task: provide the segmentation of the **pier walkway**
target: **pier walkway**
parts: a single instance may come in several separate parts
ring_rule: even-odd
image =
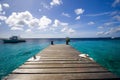
[[[111,80],[113,79],[120,80],[119,78],[109,71],[98,64],[94,61],[92,60],[88,57],[80,57],[80,52],[79,52],[70,46],[70,45],[59,44],[57,45],[52,45],[48,47],[39,53],[37,55],[37,59],[32,61],[32,59],[30,62],[30,60],[26,62],[21,66],[15,70],[10,74],[6,77],[6,80],[94,80],[92,79],[99,80]]]

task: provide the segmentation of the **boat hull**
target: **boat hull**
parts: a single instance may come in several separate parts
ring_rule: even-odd
[[[4,43],[15,43],[26,42],[25,40],[3,40]]]

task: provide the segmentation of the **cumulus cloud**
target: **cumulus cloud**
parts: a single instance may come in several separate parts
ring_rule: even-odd
[[[52,23],[52,22],[53,21],[45,16],[43,16],[39,21],[39,27],[40,25],[39,29],[43,29],[48,27],[48,25]]]
[[[62,29],[61,28],[61,32],[68,33],[74,33],[76,31],[71,28],[65,27]]]
[[[42,30],[44,31],[48,30],[55,31],[56,29],[60,31],[60,32],[69,33],[73,33],[76,31],[73,29],[65,26],[67,26],[70,24],[63,22],[59,21],[61,20],[56,19],[53,21],[53,25],[52,22],[52,20],[46,16],[42,16],[41,18],[37,18],[33,17],[31,13],[28,11],[24,11],[26,12],[13,12],[9,17],[4,19],[2,18],[0,18],[0,19],[4,20],[6,24],[10,27],[11,30],[18,30],[22,31],[24,30],[26,32],[30,32],[34,29]]]
[[[66,17],[70,17],[71,16],[67,13],[64,13],[63,11],[62,15]]]
[[[53,25],[52,24],[53,28],[50,28],[54,31],[56,26],[57,29],[57,27],[62,30],[59,30],[64,33],[69,33],[67,34],[72,33],[74,33],[76,31],[71,28],[66,27],[70,24],[63,22],[62,22],[56,19],[55,18]]]
[[[78,16],[74,19],[76,20],[80,20],[80,16]]]
[[[65,23],[60,21],[56,19],[55,18],[54,23],[52,26],[54,27],[63,26],[67,26],[68,24],[69,23]]]
[[[8,3],[3,3],[3,5],[4,7],[9,8],[10,7]]]
[[[23,27],[23,26],[28,24],[29,21],[33,18],[30,12],[26,11],[24,12],[17,12],[19,13],[14,12],[7,18],[6,23],[11,27]]]
[[[79,15],[84,13],[84,9],[80,8],[74,10],[77,15]]]
[[[26,12],[17,12],[19,13],[13,12],[6,20],[6,24],[8,24],[8,26],[12,27],[16,27],[11,30],[22,30],[18,28],[21,28],[25,26],[25,25],[31,28],[35,27],[39,27],[39,29],[43,29],[48,27],[48,25],[52,23],[52,20],[46,17],[47,16],[42,16],[40,19],[33,17],[31,13],[28,11],[24,11]]]
[[[5,20],[8,18],[5,16],[0,16],[0,20],[4,21]]]
[[[62,0],[52,0],[52,2],[50,2],[50,5],[53,6],[61,5],[62,4]]]
[[[91,21],[91,22],[88,23],[88,25],[92,25],[95,24],[95,23]]]
[[[120,5],[120,0],[114,0],[113,4],[112,2],[112,7],[114,7],[118,5]]]

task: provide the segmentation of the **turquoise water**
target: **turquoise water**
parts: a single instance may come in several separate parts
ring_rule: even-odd
[[[45,43],[48,41],[42,40],[28,40],[28,41],[24,43],[10,44],[3,44],[1,41],[0,46],[0,78],[1,78],[6,75],[8,74],[16,68],[22,64],[29,58],[40,51],[47,47],[49,44],[50,43]]]
[[[77,49],[79,51],[83,53],[89,54],[95,61],[99,63],[103,66],[107,68],[111,71],[120,76],[120,40],[87,40],[73,39],[72,41],[71,39],[70,45]],[[4,77],[5,76],[11,72],[22,64],[29,58],[36,54],[40,51],[41,51],[48,46],[49,46],[51,39],[41,39],[43,40],[36,39],[30,40],[26,40],[28,41],[24,43],[10,44],[4,44],[0,39],[0,78]],[[65,43],[64,40],[65,39],[54,39],[55,44],[61,44]]]
[[[102,40],[94,41],[96,40],[91,41],[87,40],[89,41],[80,41],[72,42],[71,45],[79,51],[83,53],[89,54],[90,58],[91,57],[97,62],[111,71],[117,75],[120,76],[120,40]]]

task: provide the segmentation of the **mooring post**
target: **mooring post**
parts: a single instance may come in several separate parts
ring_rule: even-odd
[[[51,41],[51,45],[54,45],[53,41]]]

